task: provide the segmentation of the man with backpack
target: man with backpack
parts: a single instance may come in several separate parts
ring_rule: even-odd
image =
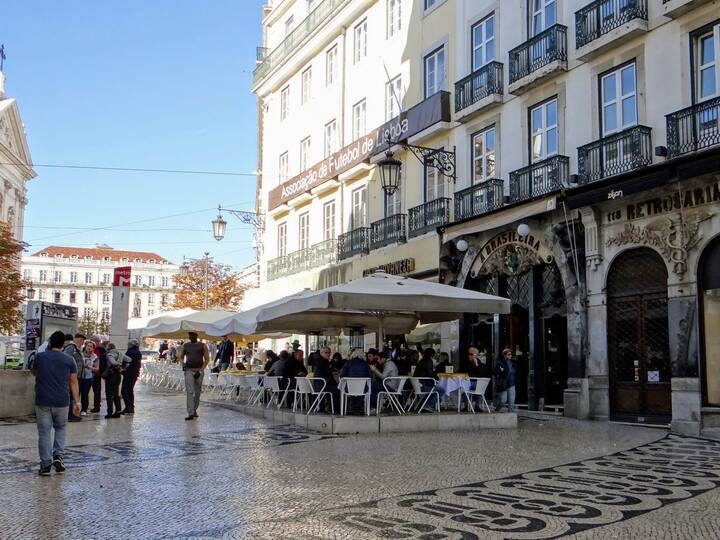
[[[84,362],[82,351],[86,337],[80,333],[76,333],[75,336],[68,334],[65,335],[65,342],[63,346],[62,352],[68,355],[74,360],[76,367],[76,373],[83,374]],[[75,415],[72,408],[70,408],[68,414],[68,422],[78,422],[83,419],[80,415]]]

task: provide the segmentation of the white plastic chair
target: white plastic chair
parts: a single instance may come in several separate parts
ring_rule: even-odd
[[[399,376],[395,377],[386,377],[382,382],[384,390],[379,392],[377,396],[376,413],[379,416],[381,409],[381,397],[382,399],[385,395],[393,408],[398,414],[404,414],[405,410],[402,406],[401,402],[404,387],[408,378],[407,376]],[[394,388],[393,390],[393,383],[397,383]]]
[[[413,391],[409,404],[407,406],[407,410],[410,411],[417,403],[417,415],[421,412],[433,394],[436,396],[435,407],[437,412],[440,412],[439,394],[435,388],[436,382],[434,378],[418,377],[409,377]],[[428,390],[423,390],[422,385],[423,383],[432,387]]]
[[[371,387],[370,378],[357,378],[345,377],[340,379],[339,385],[341,394],[340,411],[341,416],[344,416],[347,408],[347,401],[348,397],[364,397],[365,401],[365,405],[366,415],[369,416],[370,412],[370,395]]]
[[[278,402],[277,407],[279,409],[283,406],[287,397],[287,388],[283,389],[280,386],[280,381],[285,379],[284,377],[274,376],[263,376],[263,383],[265,388],[270,394],[270,398],[267,403],[266,408],[269,408],[274,399]],[[281,393],[283,398],[278,401],[280,395]]]
[[[208,399],[212,397],[215,391],[219,386],[218,377],[218,373],[211,373],[207,377],[207,385],[210,391],[208,395]]]
[[[293,407],[294,412],[299,401],[304,400],[307,405],[310,399],[314,398],[312,402],[307,408],[307,415],[318,410],[324,396],[329,396],[331,405],[331,412],[334,416],[334,403],[332,394],[325,390],[327,383],[324,379],[312,377],[296,377],[295,400]],[[320,381],[322,385],[319,390],[315,389],[314,381]]]
[[[246,379],[249,392],[247,400],[247,403],[251,405],[256,405],[262,398],[265,392],[263,384],[262,376],[258,375],[248,375]]]
[[[490,382],[490,378],[470,378],[471,386],[472,390],[464,390],[463,394],[466,398],[468,402],[468,405],[473,414],[475,413],[474,405],[473,404],[474,398],[476,399],[480,398],[488,413],[492,414],[490,407],[484,395]],[[460,397],[459,401],[461,401]]]

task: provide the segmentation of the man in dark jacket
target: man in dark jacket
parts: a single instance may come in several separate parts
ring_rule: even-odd
[[[227,336],[223,336],[223,339],[218,349],[215,359],[219,371],[224,371],[228,369],[234,361],[235,354],[233,342],[229,340]]]
[[[91,339],[95,344],[95,349],[94,351],[99,361],[97,371],[93,371],[92,391],[93,389],[93,407],[90,412],[97,413],[101,411],[102,391],[102,379],[101,375],[107,366],[106,350],[99,335],[94,335]]]
[[[141,360],[142,356],[139,347],[139,342],[133,339],[128,342],[128,348],[125,355],[133,360],[126,368],[122,378],[121,393],[124,404],[124,408],[121,414],[134,414],[134,387],[139,376],[141,367]]]
[[[325,381],[325,386],[324,391],[329,392],[332,396],[333,403],[334,407],[339,408],[340,393],[337,384],[333,375],[330,363],[331,353],[331,349],[325,345],[315,357],[314,362],[314,370],[313,374],[315,378],[319,378]],[[327,414],[331,410],[327,403],[327,398],[321,407]],[[321,383],[316,382],[315,388],[316,392],[320,390]]]
[[[84,360],[82,352],[82,348],[86,339],[84,335],[80,333],[76,333],[75,335],[69,334],[65,334],[65,342],[63,346],[62,352],[73,358],[76,366],[76,373],[82,374],[84,367]],[[71,407],[68,414],[68,422],[78,422],[82,420],[82,416],[76,415]]]

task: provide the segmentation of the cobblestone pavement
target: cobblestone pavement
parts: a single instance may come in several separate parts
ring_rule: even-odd
[[[720,443],[668,435],[665,431],[597,422],[580,422],[559,418],[521,419],[518,430],[348,436],[340,437],[306,431],[294,426],[274,426],[223,408],[202,405],[198,421],[184,422],[183,396],[140,388],[136,416],[107,421],[99,415],[69,426],[66,474],[37,477],[36,429],[33,423],[0,424],[0,538],[15,539],[115,539],[305,538],[328,539],[414,538],[427,540],[505,538],[520,539],[543,538],[720,538]]]

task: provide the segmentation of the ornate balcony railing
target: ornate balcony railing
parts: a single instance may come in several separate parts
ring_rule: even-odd
[[[253,84],[256,84],[264,78],[269,72],[283,61],[288,56],[324,21],[330,18],[334,11],[343,4],[347,0],[323,0],[316,8],[287,35],[283,41],[268,54],[265,55],[262,63],[257,66],[253,72]]]
[[[503,95],[503,64],[494,61],[489,63],[466,77],[455,83],[455,112],[458,112],[491,95],[496,94]]]
[[[556,24],[535,36],[509,52],[510,83],[513,83],[555,61],[567,61],[567,26]]]
[[[337,241],[337,256],[339,260],[345,259],[363,253],[368,253],[369,249],[370,231],[370,227],[362,227],[350,231],[346,233],[339,235]]]
[[[281,257],[268,261],[267,271],[268,281],[273,280],[336,262],[337,247],[337,243],[333,238],[316,244],[308,248],[296,251]]]
[[[666,115],[667,143],[669,156],[673,157],[715,146],[720,144],[720,96],[697,104],[679,111]]]
[[[407,237],[406,234],[406,214],[395,214],[383,219],[371,223],[370,242],[370,249],[376,249],[397,242],[405,242]]]
[[[597,181],[607,177],[634,170],[650,165],[652,160],[651,128],[644,126],[636,126],[603,138],[578,148],[578,163],[579,181],[583,184]]]
[[[437,229],[437,227],[447,224],[450,218],[450,205],[451,199],[447,198],[438,198],[408,210],[408,222],[409,236],[414,237]]]
[[[559,190],[567,182],[569,173],[569,157],[557,155],[510,173],[510,202],[517,202],[548,194]]]
[[[595,0],[575,13],[576,23],[576,48],[582,47],[615,29],[635,19],[648,19],[647,0]]]
[[[457,221],[484,214],[490,211],[502,207],[504,200],[504,180],[493,178],[466,188],[455,193],[455,212],[454,219]]]

